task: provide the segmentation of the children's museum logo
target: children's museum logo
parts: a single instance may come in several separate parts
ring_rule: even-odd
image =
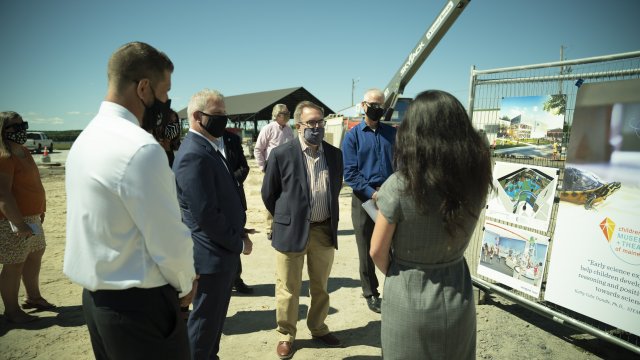
[[[612,240],[612,236],[614,232],[615,228],[615,223],[609,218],[607,217],[600,223],[600,227],[607,241],[609,242]]]
[[[632,265],[640,265],[640,230],[634,223],[632,226],[628,219],[622,218],[617,218],[618,224],[615,223],[612,219],[605,217],[600,224],[600,228],[615,256],[626,263]]]

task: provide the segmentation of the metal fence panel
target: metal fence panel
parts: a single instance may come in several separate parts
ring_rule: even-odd
[[[512,97],[564,94],[566,98],[565,124],[561,136],[561,151],[559,159],[517,157],[501,156],[496,153],[492,154],[494,161],[500,161],[556,168],[559,172],[558,186],[561,187],[563,178],[565,153],[570,136],[570,127],[572,123],[577,91],[582,82],[589,83],[633,79],[640,78],[640,51],[574,60],[488,70],[471,69],[469,100],[469,115],[476,129],[484,131],[492,145],[497,138],[500,127],[499,117],[502,99]],[[535,311],[573,327],[577,327],[598,337],[616,344],[640,354],[640,339],[636,336],[560,306],[534,298],[516,290],[507,289],[477,274],[483,235],[483,227],[485,216],[483,212],[465,255],[470,268],[475,285],[483,290],[493,291]],[[551,238],[555,230],[558,207],[557,197],[553,206],[550,225],[547,232],[525,227],[525,229]],[[545,269],[549,268],[549,256],[553,250],[553,240],[549,246]],[[547,272],[545,271],[540,298],[543,298]],[[504,221],[492,219],[493,221],[523,228],[522,226]]]

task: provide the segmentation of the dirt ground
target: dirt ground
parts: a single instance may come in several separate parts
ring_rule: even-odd
[[[42,263],[41,284],[43,296],[59,306],[53,311],[46,311],[38,314],[42,319],[32,323],[18,326],[10,324],[0,317],[0,359],[93,359],[89,337],[81,311],[81,288],[68,280],[62,273],[63,258],[65,243],[65,203],[64,168],[41,169],[43,182],[47,193],[48,210],[44,225],[48,246]],[[477,306],[477,359],[610,359],[639,358],[628,351],[561,325],[529,311],[496,296],[491,296],[487,303]],[[359,285],[357,251],[350,216],[350,189],[345,186],[340,197],[339,249],[336,253],[329,285],[331,307],[327,322],[330,329],[344,342],[345,348],[329,349],[312,340],[304,319],[310,302],[308,296],[301,297],[300,316],[294,359],[380,359],[380,315],[372,312],[366,306]],[[249,206],[247,227],[256,229],[258,233],[251,236],[255,246],[251,255],[242,257],[245,282],[254,287],[255,293],[250,296],[233,295],[227,316],[220,354],[220,359],[257,359],[276,358],[275,351],[277,336],[275,331],[274,268],[274,251],[266,237],[266,214],[260,198],[261,175],[254,161],[250,161],[251,171],[245,185]],[[308,279],[305,275],[302,293],[308,294]],[[0,304],[0,314],[5,308]],[[379,274],[381,283],[385,277]]]

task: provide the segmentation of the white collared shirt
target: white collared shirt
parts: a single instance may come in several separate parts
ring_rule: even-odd
[[[224,139],[225,138],[221,137],[217,139],[216,145],[218,149],[225,159],[227,159],[226,149],[224,143]]]
[[[193,254],[193,243],[188,228],[182,223],[176,192],[175,178],[167,163],[165,152],[152,136],[141,128],[136,117],[125,108],[115,103],[103,101],[98,113],[73,144],[67,158],[65,178],[67,197],[66,245],[63,272],[74,282],[91,291],[125,289],[134,287],[149,288],[170,284],[184,296],[190,291],[195,274]]]

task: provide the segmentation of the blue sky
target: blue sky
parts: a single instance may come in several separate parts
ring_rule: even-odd
[[[122,44],[136,40],[146,42],[167,53],[175,65],[171,96],[175,110],[184,108],[192,94],[205,87],[217,89],[228,96],[246,93],[303,86],[336,112],[351,105],[352,79],[356,79],[355,102],[360,100],[364,91],[372,87],[384,88],[444,5],[444,0],[342,1],[224,1],[60,0],[56,1],[14,0],[1,3],[0,42],[2,50],[0,72],[0,111],[13,110],[21,113],[32,129],[47,130],[82,129],[93,117],[106,93],[106,64],[111,53]],[[450,92],[467,105],[470,68],[487,69],[554,61],[559,60],[561,44],[565,46],[565,58],[572,59],[640,50],[640,1],[634,0],[473,0],[407,86],[404,96],[412,97],[425,89],[440,89]]]

